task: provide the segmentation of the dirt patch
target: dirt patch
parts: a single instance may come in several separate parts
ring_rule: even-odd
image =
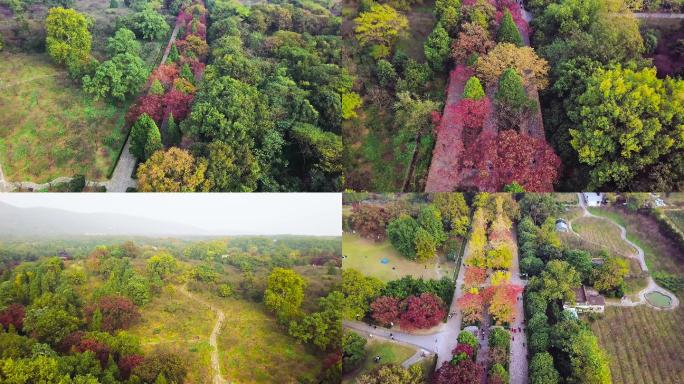
[[[680,31],[668,32],[664,32],[660,39],[658,46],[652,56],[653,62],[657,69],[658,76],[662,78],[669,76],[680,75],[684,73],[684,55],[681,55],[676,52],[675,48],[679,40],[684,40],[684,30],[678,30]]]

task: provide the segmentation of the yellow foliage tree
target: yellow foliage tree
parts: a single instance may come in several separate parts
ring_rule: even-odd
[[[480,57],[477,61],[476,66],[477,76],[488,84],[496,84],[504,71],[510,68],[515,69],[523,78],[525,85],[535,86],[539,90],[545,89],[548,85],[548,79],[549,65],[547,61],[539,57],[531,47],[517,47],[516,45],[508,43],[504,43],[498,45],[486,55]]]
[[[371,7],[369,11],[361,13],[355,20],[356,26],[355,31],[358,42],[364,46],[377,45],[383,47],[386,54],[389,54],[389,49],[394,43],[400,32],[408,27],[408,19],[403,15],[387,4],[381,5],[376,4]]]
[[[142,192],[183,192],[206,191],[208,184],[205,180],[205,173],[207,169],[207,164],[205,160],[196,161],[191,154],[184,150],[172,146],[168,151],[157,151],[144,163],[140,165],[137,172],[138,180],[138,190]]]

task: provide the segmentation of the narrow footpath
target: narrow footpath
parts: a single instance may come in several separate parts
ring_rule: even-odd
[[[190,293],[184,285],[178,288],[180,292],[189,298],[206,306],[216,313],[217,319],[209,339],[209,343],[212,348],[211,357],[211,365],[214,372],[214,377],[213,384],[228,384],[229,382],[221,376],[220,363],[218,352],[218,348],[217,339],[221,331],[222,326],[225,319],[225,315],[223,311],[215,307],[208,302]]]

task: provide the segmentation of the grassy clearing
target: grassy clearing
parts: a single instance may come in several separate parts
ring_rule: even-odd
[[[225,321],[218,339],[219,355],[222,373],[229,382],[242,383],[297,383],[304,377],[315,378],[319,371],[323,357],[321,353],[308,349],[285,334],[283,329],[278,326],[274,318],[267,314],[262,305],[235,299],[221,299],[204,295],[202,296],[225,312]]]
[[[388,241],[376,243],[352,234],[343,234],[343,254],[347,257],[343,258],[343,268],[351,268],[356,269],[368,276],[373,276],[385,281],[395,280],[408,275],[418,278],[431,279],[438,279],[444,276],[453,277],[454,269],[453,263],[447,262],[444,256],[440,255],[438,264],[440,268],[436,269],[434,263],[422,264],[411,261],[400,255]],[[386,265],[380,262],[384,257],[390,261]]]
[[[380,364],[387,364],[391,363],[400,364],[415,354],[416,350],[415,348],[393,342],[376,340],[369,340],[366,346],[366,358],[361,367],[354,372],[343,379],[343,383],[355,383],[357,377],[369,372]],[[377,356],[381,356],[380,363],[375,363],[373,359]]]
[[[584,240],[597,246],[605,249],[612,254],[628,257],[636,254],[636,250],[620,238],[620,229],[615,225],[599,218],[587,217],[580,217],[572,222],[572,229],[579,234]]]
[[[188,372],[187,383],[211,383],[211,371],[210,360],[211,348],[208,341],[217,316],[207,307],[187,297],[171,286],[165,288],[160,296],[142,308],[142,321],[129,331],[138,336],[144,349],[148,351],[158,346],[170,347],[179,350],[187,360]]]
[[[51,63],[45,54],[16,54],[0,53],[0,131],[0,159],[6,179],[13,181],[23,181],[46,182],[60,176],[70,176],[83,173],[88,179],[105,180],[107,171],[115,159],[125,137],[122,132],[127,105],[117,106],[101,101],[96,101],[82,92],[79,86],[70,81],[65,71]]]
[[[660,232],[657,222],[651,217],[647,215],[632,213],[622,209],[606,208],[602,209],[593,209],[592,213],[613,219],[618,222],[626,228],[628,239],[644,250],[646,262],[650,272],[660,271],[684,276],[684,257],[673,242],[667,237]]]
[[[576,193],[552,193],[553,199],[564,204],[571,205],[577,205],[579,204],[578,197]]]
[[[659,311],[643,306],[633,308],[607,307],[604,318],[594,322],[590,325],[598,337],[601,344],[610,355],[613,384],[672,384],[684,382],[684,334],[682,327],[684,323],[684,307],[680,307],[674,311]]]

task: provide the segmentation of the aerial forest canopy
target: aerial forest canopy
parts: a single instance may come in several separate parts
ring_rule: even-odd
[[[341,160],[342,142],[339,134],[342,117],[342,96],[351,88],[351,79],[339,65],[341,38],[337,36],[340,19],[331,15],[323,3],[278,3],[260,4],[247,8],[233,1],[208,2],[209,20],[207,35],[210,46],[209,61],[187,119],[181,124],[182,132],[193,141],[193,154],[208,160],[207,189],[214,191],[255,191],[311,190],[324,191],[339,190],[341,181]]]

